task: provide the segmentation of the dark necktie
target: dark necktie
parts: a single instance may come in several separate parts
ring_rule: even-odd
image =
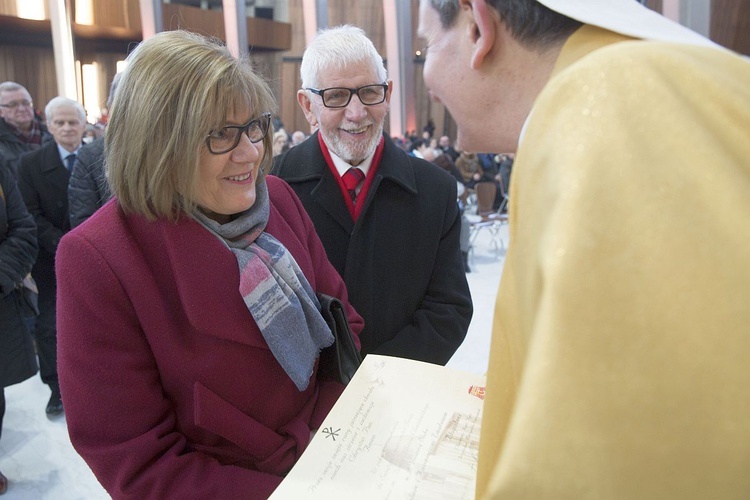
[[[73,172],[72,171],[77,155],[74,153],[70,154],[66,157],[67,168],[69,172]]]
[[[360,169],[352,167],[347,170],[342,177],[344,184],[350,195],[353,202],[356,200],[357,195],[356,190],[359,185],[365,177],[364,173]]]

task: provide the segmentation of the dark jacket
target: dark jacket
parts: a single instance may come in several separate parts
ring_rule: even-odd
[[[21,292],[18,287],[24,277],[31,269],[37,254],[36,232],[33,219],[27,210],[12,174],[6,167],[0,165],[0,388],[26,380],[37,372],[37,362],[31,336],[27,329],[20,309]]]
[[[382,160],[367,194],[363,210],[356,223],[352,220],[335,177],[325,162],[316,133],[304,142],[274,160],[273,172],[286,180],[297,193],[311,218],[333,265],[344,278],[351,302],[365,320],[365,328],[361,334],[362,352],[391,355],[445,365],[465,338],[473,310],[459,246],[460,216],[456,199],[457,183],[450,175],[431,163],[408,155],[386,136]]]
[[[67,191],[70,174],[62,162],[56,143],[54,141],[37,150],[22,156],[19,161],[18,183],[25,203],[36,224],[39,249],[39,255],[32,272],[42,295],[54,290],[55,285],[54,266],[54,257],[60,239],[70,228],[68,213],[68,200]]]
[[[454,162],[448,154],[440,154],[433,160],[433,164],[434,163],[447,172],[458,182],[465,185],[465,183],[460,171],[459,171]]]
[[[4,119],[0,118],[0,165],[5,165],[17,176],[19,158],[24,154],[34,150],[28,145],[21,141]],[[55,141],[44,124],[38,122],[41,129],[42,137],[42,146]]]
[[[175,223],[164,220],[149,221],[138,215],[124,215],[113,199],[83,224],[64,237],[58,252],[58,356],[60,379],[70,440],[113,498],[164,499],[259,499],[268,497],[308,445],[311,429],[317,429],[344,387],[338,383],[319,379],[315,368],[308,388],[300,392],[275,359],[239,292],[240,275],[236,257],[222,241],[189,216]],[[290,188],[278,179],[267,176],[271,206],[266,232],[277,238],[293,256],[313,290],[342,298],[355,335],[361,330],[363,322],[348,302],[344,283],[327,260],[325,252],[306,213]]]
[[[89,144],[83,146],[79,149],[75,165],[69,181],[68,192],[70,227],[74,228],[83,222],[108,201],[111,195],[104,171],[104,138],[100,137]]]

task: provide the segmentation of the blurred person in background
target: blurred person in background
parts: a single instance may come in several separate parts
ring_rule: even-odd
[[[18,83],[7,81],[0,84],[0,164],[6,166],[17,176],[17,162],[22,154],[37,149],[53,140],[47,128],[35,114],[32,99],[27,89]]]
[[[31,270],[37,254],[36,228],[32,216],[28,213],[15,179],[10,171],[0,167],[0,436],[6,407],[4,388],[24,381],[37,373],[38,367],[32,339],[25,320],[23,280]],[[0,471],[0,495],[5,493],[8,488],[8,479]]]
[[[64,411],[58,382],[56,340],[56,301],[55,256],[60,239],[70,228],[68,209],[68,184],[71,171],[81,144],[86,125],[84,108],[80,103],[62,96],[52,98],[45,108],[45,116],[54,141],[37,150],[23,155],[19,161],[18,183],[25,203],[36,224],[39,249],[39,254],[32,270],[32,275],[39,289],[39,315],[36,319],[34,331],[42,381],[49,386],[51,394],[45,409],[48,416],[56,416]]]

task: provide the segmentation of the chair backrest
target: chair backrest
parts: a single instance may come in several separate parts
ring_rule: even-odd
[[[495,212],[493,208],[495,197],[496,197],[497,187],[494,182],[479,182],[475,184],[474,188],[477,198],[477,215],[484,216],[491,214]]]
[[[503,213],[507,211],[508,203],[509,202],[508,189],[503,179],[501,177],[498,181],[498,186],[502,199],[500,206],[497,213]]]

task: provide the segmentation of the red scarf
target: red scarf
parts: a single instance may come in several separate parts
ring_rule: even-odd
[[[319,131],[318,136],[319,143],[324,157],[329,168],[337,182],[340,188],[341,194],[345,202],[353,220],[357,220],[362,211],[366,197],[380,163],[385,142],[382,136],[376,147],[371,165],[368,171],[361,189],[356,199],[356,203],[352,201],[348,191],[333,161],[330,153]]]

